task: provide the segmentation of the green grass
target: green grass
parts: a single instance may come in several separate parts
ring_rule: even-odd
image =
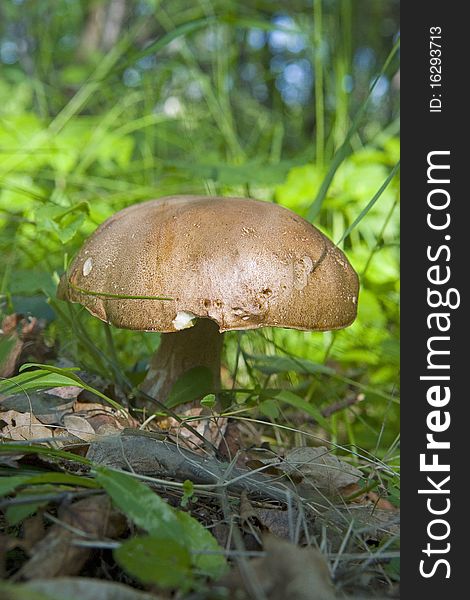
[[[386,135],[387,126],[396,116],[392,113],[385,123],[378,107],[371,111],[371,96],[382,74],[393,78],[398,42],[374,48],[384,59],[369,76],[369,89],[360,86],[360,73],[353,93],[345,93],[341,78],[354,72],[353,54],[364,41],[354,30],[356,11],[347,0],[328,8],[315,1],[312,12],[289,13],[292,25],[278,25],[282,32],[301,32],[305,37],[305,55],[315,70],[312,104],[286,106],[272,83],[273,96],[262,102],[246,87],[229,86],[229,78],[240,77],[240,69],[251,62],[270,79],[265,47],[254,51],[246,41],[250,30],[274,31],[277,25],[255,10],[231,13],[223,3],[203,3],[179,12],[167,3],[156,7],[145,18],[134,12],[118,43],[105,53],[73,66],[71,50],[59,65],[45,46],[54,42],[53,33],[43,39],[37,61],[38,77],[32,85],[17,66],[8,69],[0,91],[4,108],[0,121],[1,177],[0,210],[3,310],[20,309],[24,298],[34,296],[40,311],[47,311],[42,300],[54,295],[55,274],[63,272],[64,256],[71,256],[90,232],[115,210],[139,200],[174,193],[250,194],[267,200],[272,199],[311,219],[342,246],[361,277],[360,317],[351,329],[332,334],[308,334],[278,331],[270,334],[287,352],[319,362],[334,361],[345,376],[389,393],[396,388],[398,317],[397,303],[398,285],[397,147],[395,134]],[[92,355],[101,372],[112,358],[132,371],[135,363],[148,357],[148,344],[135,354],[134,334],[114,331],[115,357],[104,356],[110,335],[85,315],[66,317],[67,309],[53,301],[56,319],[52,326],[75,360],[81,343],[88,345],[81,362],[88,363],[87,355]],[[315,387],[321,405],[346,393],[348,387],[337,388],[328,380],[311,384],[300,375],[278,375],[282,385],[293,384],[306,390],[313,401]],[[127,88],[120,78],[136,61],[156,56],[154,67],[142,71],[139,86]],[[363,423],[345,419],[342,436],[367,439]],[[313,112],[316,121],[313,138],[295,126]],[[84,28],[84,14],[76,14],[53,23]],[[139,39],[149,20],[156,33],[153,43],[142,45]],[[176,114],[163,112],[166,100],[181,97]],[[373,407],[359,413],[379,427]],[[189,101],[184,92],[191,83],[198,99]],[[237,366],[239,377],[247,377],[246,366]],[[236,39],[243,40],[244,58],[239,53]],[[70,323],[80,323],[82,342],[76,340],[77,326]],[[378,134],[368,137],[372,122]],[[262,341],[260,351],[270,350]]]
[[[225,395],[226,413],[251,426],[276,449],[301,444],[328,444],[335,452],[368,470],[376,485],[384,483],[395,497],[399,484],[399,164],[398,93],[395,87],[399,45],[394,2],[314,2],[238,4],[222,0],[203,0],[192,3],[129,1],[127,18],[117,42],[109,48],[99,47],[83,58],[77,51],[86,26],[88,3],[59,1],[29,4],[29,12],[9,2],[5,10],[11,23],[23,26],[37,46],[28,59],[1,66],[0,99],[0,316],[15,311],[49,319],[46,335],[74,365],[112,380],[129,394],[144,375],[148,359],[158,344],[159,335],[121,330],[106,326],[77,306],[69,306],[55,299],[57,280],[86,237],[112,213],[135,202],[171,194],[196,193],[254,197],[282,204],[308,219],[340,245],[359,274],[361,285],[358,320],[350,327],[338,332],[310,333],[279,329],[226,335],[224,362],[234,382]],[[288,64],[302,64],[312,76],[307,98],[288,104],[281,83]],[[302,36],[299,52],[253,42],[274,33]],[[352,402],[331,415],[328,410],[349,398]],[[0,42],[10,35],[7,25],[1,24]],[[288,404],[279,393],[292,393]],[[291,20],[275,24],[280,14]]]

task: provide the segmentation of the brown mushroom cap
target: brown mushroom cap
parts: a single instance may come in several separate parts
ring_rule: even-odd
[[[249,199],[176,196],[141,203],[119,211],[100,226],[83,246],[59,284],[58,297],[80,303],[94,315],[121,328],[173,332],[182,328],[178,317],[188,320],[191,316],[212,319],[219,325],[220,331],[249,329],[270,326],[308,330],[332,330],[348,326],[357,316],[358,277],[342,252],[316,228],[296,214],[276,204]],[[129,296],[166,296],[172,300],[110,298],[110,294]]]

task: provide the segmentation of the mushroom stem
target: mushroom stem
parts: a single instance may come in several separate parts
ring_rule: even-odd
[[[213,379],[213,389],[217,391],[220,387],[220,374],[221,356],[223,341],[223,334],[219,333],[218,325],[210,319],[197,319],[193,327],[174,333],[165,333],[161,335],[160,345],[150,361],[148,372],[140,387],[148,395],[162,402],[166,400],[174,383],[187,371],[195,367],[206,367],[211,371]],[[189,403],[178,407],[179,413],[194,407]]]

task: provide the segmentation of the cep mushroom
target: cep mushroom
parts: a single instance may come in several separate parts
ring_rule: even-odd
[[[140,203],[120,211],[104,222],[85,243],[60,281],[58,298],[82,304],[93,315],[120,328],[162,332],[160,346],[151,360],[148,372],[140,388],[163,403],[175,382],[188,370],[197,366],[207,367],[212,374],[214,391],[220,387],[220,363],[224,331],[275,327],[323,331],[344,328],[354,321],[357,311],[358,277],[343,253],[320,231],[292,211],[272,203],[243,198],[220,198],[197,196],[174,196]],[[183,405],[182,412],[192,407]]]

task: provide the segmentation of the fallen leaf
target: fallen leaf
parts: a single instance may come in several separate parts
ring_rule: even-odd
[[[15,373],[23,345],[23,342],[14,334],[7,334],[9,335],[2,334],[0,337],[0,354],[1,358],[0,365],[0,377],[10,377]]]
[[[42,513],[40,512],[35,515],[24,520],[22,524],[22,536],[21,540],[23,548],[29,552],[40,540],[44,538],[45,532],[44,522]]]
[[[247,533],[251,534],[256,542],[261,545],[260,535],[262,528],[257,517],[256,511],[249,500],[246,490],[243,490],[240,499],[240,521],[242,529]],[[244,547],[247,547],[246,543]]]
[[[372,505],[383,510],[388,510],[397,511],[398,509],[389,501],[373,491],[368,491],[361,494],[361,487],[357,484],[352,484],[342,489],[342,493],[347,501],[349,496],[354,496],[352,500],[355,503]]]
[[[53,579],[38,579],[32,582],[25,584],[20,584],[13,586],[19,590],[30,590],[42,594],[50,600],[89,600],[163,600],[163,597],[154,593],[150,594],[130,587],[123,584],[95,579],[80,577],[60,577]]]
[[[218,451],[220,458],[226,459],[230,462],[234,457],[238,457],[236,463],[238,466],[242,467],[244,462],[241,451],[242,447],[239,425],[236,421],[232,421],[229,419],[222,439],[219,444]]]
[[[53,431],[41,423],[35,416],[30,413],[21,413],[12,410],[1,413],[0,418],[5,424],[1,431],[2,435],[6,438],[12,440],[29,440],[53,437]]]
[[[394,511],[380,509],[371,505],[362,505],[353,503],[347,505],[347,512],[342,515],[343,520],[347,516],[348,520],[354,523],[354,532],[359,532],[362,539],[378,542],[391,537],[398,537],[400,534],[400,513],[398,509]],[[335,531],[338,522],[338,518],[337,508],[331,508],[330,510],[322,514],[322,519],[315,522],[313,531],[317,535],[322,535],[322,527],[327,526],[330,532],[329,543],[333,551],[337,551],[344,539],[343,533],[336,538]]]
[[[16,577],[23,580],[31,580],[39,578],[49,578],[61,575],[74,575],[79,573],[93,551],[93,548],[74,545],[73,541],[81,539],[98,539],[103,536],[114,537],[123,533],[126,528],[126,519],[119,513],[112,508],[110,499],[104,495],[87,497],[70,505],[63,506],[59,509],[58,518],[66,525],[55,524],[49,529],[45,537],[33,547],[30,558],[21,568]]]
[[[291,543],[268,534],[263,539],[266,556],[255,559],[246,564],[243,577],[237,566],[229,574],[221,579],[219,584],[228,589],[232,597],[242,600],[257,597],[252,594],[253,590],[257,590],[270,600],[284,600],[288,599],[303,600],[335,600],[334,588],[326,561],[321,553],[314,548],[310,547],[301,548]]]
[[[3,398],[0,397],[0,407],[4,410],[13,410],[24,413],[31,412],[42,423],[48,425],[57,425],[61,424],[63,415],[70,411],[81,389],[77,386],[63,386],[65,387],[36,391],[29,391],[28,394],[22,393],[16,394]]]
[[[280,538],[288,540],[292,538],[292,524],[295,524],[297,520],[297,510],[293,508],[284,511],[279,509],[265,509],[261,508],[257,510],[257,517],[264,530],[273,534]]]
[[[240,520],[242,524],[246,523],[253,520],[257,518],[257,513],[253,506],[249,500],[246,490],[243,490],[241,494],[240,501],[240,507],[239,511],[240,515]]]
[[[100,435],[111,434],[119,432],[126,428],[138,428],[139,422],[126,411],[117,410],[110,406],[97,403],[90,403],[76,402],[73,408],[74,414],[86,418],[92,427],[95,433]]]
[[[343,488],[357,483],[363,476],[361,471],[332,455],[326,447],[300,447],[289,450],[283,459],[275,458],[262,460],[263,463],[271,465],[286,475],[297,484],[301,484],[304,491],[311,487],[314,491],[319,491],[329,497],[334,497],[340,495]]]
[[[82,440],[90,442],[96,439],[96,433],[94,429],[87,419],[78,415],[72,414],[70,415],[65,415],[63,419],[65,429],[71,434],[77,437]]]
[[[244,530],[251,534],[258,540],[260,532],[269,533],[283,539],[292,539],[294,525],[297,518],[298,511],[290,506],[288,510],[282,510],[278,508],[274,509],[255,508],[249,500],[246,491],[243,491],[240,499],[240,521]]]
[[[45,343],[42,335],[46,324],[45,320],[29,316],[25,317],[19,314],[13,314],[5,316],[1,324],[0,337],[0,344],[4,345],[7,344],[6,351],[0,365],[0,377],[10,377],[15,374],[19,365],[26,361],[27,357],[33,357],[36,362],[42,362],[54,354],[54,350]]]
[[[370,503],[376,507],[385,510],[398,511],[398,508],[385,498],[381,497],[380,495],[373,491],[368,491],[364,496],[364,501]]]

